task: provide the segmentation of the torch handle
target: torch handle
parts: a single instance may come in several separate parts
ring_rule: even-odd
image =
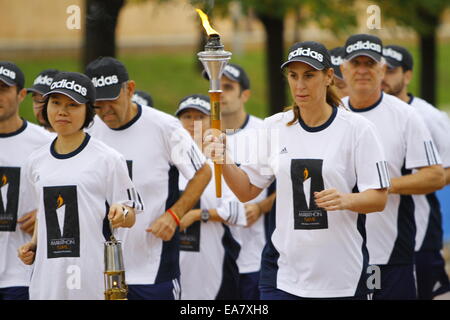
[[[220,97],[221,91],[209,91],[211,106],[211,128],[219,130],[217,132],[221,131],[220,111]],[[216,197],[221,199],[222,193],[222,187],[221,183],[222,171],[222,164],[214,163],[214,172],[216,192]]]

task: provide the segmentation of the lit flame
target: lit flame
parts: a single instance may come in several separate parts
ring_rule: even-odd
[[[308,179],[309,175],[309,172],[306,167],[304,170],[304,181]]]
[[[59,195],[57,199],[57,208],[60,208],[64,203],[64,201],[61,195]]]
[[[7,184],[8,182],[8,180],[6,176],[4,174],[2,177],[2,182],[1,186],[3,186]]]
[[[202,24],[206,31],[208,35],[209,36],[213,34],[215,34],[219,35],[219,33],[213,29],[210,25],[208,17],[201,9],[196,9],[196,10],[200,17],[202,21]]]

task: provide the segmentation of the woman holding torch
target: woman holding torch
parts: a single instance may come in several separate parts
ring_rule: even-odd
[[[217,161],[223,161],[223,175],[228,185],[240,200],[244,202],[254,198],[276,178],[277,184],[275,214],[269,217],[273,232],[263,252],[260,283],[261,299],[293,299],[314,298],[367,299],[371,289],[367,286],[368,253],[365,244],[365,214],[382,210],[386,202],[389,182],[384,155],[373,126],[370,122],[340,107],[341,103],[333,90],[333,71],[328,51],[321,43],[309,41],[295,44],[291,47],[287,61],[281,66],[285,72],[294,102],[293,106],[264,120],[265,133],[258,136],[259,157],[256,163],[237,166],[225,155],[226,144],[224,135],[218,138],[211,135],[205,138],[207,151]],[[266,155],[260,150],[269,150]]]

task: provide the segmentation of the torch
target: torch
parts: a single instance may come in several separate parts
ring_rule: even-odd
[[[201,61],[208,75],[210,84],[209,94],[211,106],[211,128],[221,131],[220,114],[220,100],[221,90],[220,81],[225,67],[232,54],[228,51],[224,51],[223,46],[220,40],[220,35],[210,26],[207,15],[199,9],[196,9],[202,21],[203,26],[208,34],[208,38],[204,51],[198,53],[199,60]],[[216,197],[221,198],[222,191],[221,186],[222,165],[214,162],[214,170],[216,189]]]
[[[127,298],[128,288],[125,281],[125,273],[122,252],[121,242],[115,239],[113,233],[113,229],[110,222],[111,236],[110,241],[106,241],[104,244],[104,249],[105,269],[104,273],[105,287],[105,300],[126,300]]]

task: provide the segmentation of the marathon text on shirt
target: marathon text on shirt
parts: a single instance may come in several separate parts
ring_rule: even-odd
[[[319,192],[324,190],[324,183],[322,173],[323,160],[319,159],[291,159],[291,171],[292,189],[294,208],[294,230],[303,229],[327,229],[328,225],[327,212],[317,206],[314,200],[314,192]]]
[[[77,196],[77,186],[56,186],[54,187],[44,187],[44,197],[45,219],[47,230],[47,258],[80,257],[80,235],[79,218]]]

